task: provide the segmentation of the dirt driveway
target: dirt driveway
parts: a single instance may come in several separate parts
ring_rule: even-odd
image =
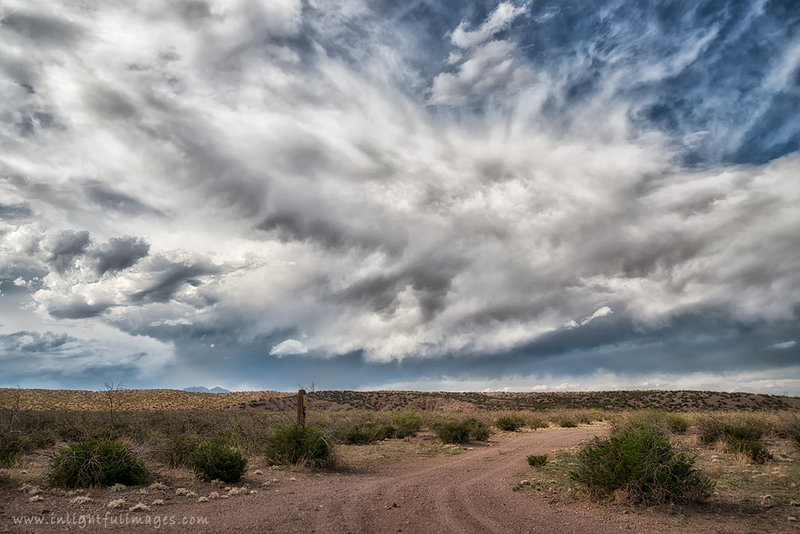
[[[16,532],[131,532],[304,533],[504,533],[582,534],[628,532],[778,532],[773,525],[739,521],[714,513],[682,520],[680,515],[642,510],[629,511],[583,501],[554,503],[548,495],[533,491],[517,492],[511,490],[530,470],[525,455],[549,453],[556,449],[575,445],[605,431],[601,426],[569,429],[555,428],[517,434],[510,438],[475,446],[459,455],[420,459],[384,466],[370,473],[297,473],[284,471],[264,474],[265,478],[279,477],[263,487],[254,486],[256,493],[197,503],[197,496],[138,512],[110,512],[126,518],[128,525],[117,525],[105,520],[99,525],[73,525],[10,526],[10,515],[22,511],[28,503],[15,497],[3,502],[4,530]],[[69,509],[70,513],[109,515],[105,502],[115,497],[104,490],[80,510]],[[136,526],[129,524],[132,517],[147,518],[155,515],[175,520]],[[57,502],[43,503],[49,515],[63,515],[66,511]],[[207,525],[183,526],[184,517],[203,517]],[[199,496],[211,488],[197,488]]]

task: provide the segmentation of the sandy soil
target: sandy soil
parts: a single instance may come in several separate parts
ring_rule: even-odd
[[[17,490],[0,493],[0,532],[99,532],[103,531],[146,532],[271,533],[311,532],[328,533],[520,533],[575,534],[630,532],[643,533],[660,532],[701,533],[800,532],[799,524],[767,513],[747,515],[715,505],[694,512],[639,509],[597,504],[584,500],[554,498],[551,494],[528,491],[515,492],[511,489],[531,472],[526,461],[527,454],[541,454],[579,443],[605,431],[601,426],[568,429],[554,428],[512,435],[486,444],[474,444],[461,454],[417,459],[381,466],[369,472],[323,472],[265,471],[255,479],[246,480],[255,493],[249,491],[227,498],[214,498],[202,503],[196,499],[225,489],[195,484],[196,496],[175,496],[175,487],[146,490],[129,489],[122,494],[105,489],[94,492],[91,501],[81,505],[70,502],[74,497],[42,494],[42,501],[28,502],[31,497]],[[25,515],[43,517],[43,525],[13,525],[13,517]],[[122,509],[107,509],[107,503],[121,496],[128,502]],[[150,510],[129,512],[127,506],[140,501],[149,505]],[[81,516],[100,519],[100,525],[80,525]],[[199,516],[207,525],[183,525]],[[51,524],[59,519],[71,518],[72,524]],[[131,525],[136,520],[151,524]],[[165,505],[152,504],[162,498]]]

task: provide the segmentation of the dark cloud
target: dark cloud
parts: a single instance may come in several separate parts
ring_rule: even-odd
[[[111,305],[110,303],[95,303],[91,304],[79,299],[71,299],[65,302],[61,302],[53,303],[48,309],[49,316],[60,319],[86,319],[102,315]]]
[[[171,264],[162,268],[155,274],[153,283],[146,288],[131,295],[134,302],[166,302],[172,299],[186,284],[197,287],[203,283],[197,278],[219,273],[219,268],[209,264],[193,263],[195,264]]]
[[[19,331],[4,335],[0,334],[0,345],[5,353],[43,353],[48,354],[55,350],[61,349],[67,343],[78,341],[75,337],[65,334],[61,334],[51,332]]]
[[[425,320],[431,320],[440,311],[445,308],[447,295],[453,279],[463,267],[464,261],[433,253],[421,261],[397,272],[368,277],[357,281],[345,288],[335,291],[328,297],[332,302],[357,306],[365,306],[379,314],[390,315],[395,313],[399,294],[408,288],[412,290]]]
[[[0,219],[8,221],[12,221],[29,218],[33,216],[33,212],[32,211],[27,203],[20,203],[16,204],[0,204]]]
[[[368,222],[343,220],[335,215],[328,219],[316,218],[312,213],[292,212],[278,212],[270,215],[257,225],[256,229],[272,234],[276,238],[286,242],[298,241],[312,243],[326,249],[337,249],[358,248],[368,250],[379,250],[389,254],[399,254],[408,241],[402,229],[392,228],[380,221]]]
[[[83,32],[79,27],[62,19],[43,14],[15,10],[5,15],[0,21],[0,26],[12,31],[39,45],[46,46],[68,46],[74,44],[81,36]]]
[[[97,259],[97,273],[102,275],[109,271],[114,272],[129,268],[148,255],[151,246],[143,239],[129,236],[114,238],[99,247],[93,254]]]
[[[49,256],[48,261],[57,271],[62,273],[73,266],[76,258],[85,254],[91,242],[89,231],[78,231],[66,230],[58,233],[49,248]]]
[[[99,181],[89,181],[84,184],[86,193],[89,198],[103,209],[111,210],[130,215],[153,214],[158,214],[159,212],[137,199]]]

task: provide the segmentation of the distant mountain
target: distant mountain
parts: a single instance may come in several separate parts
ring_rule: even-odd
[[[211,389],[201,386],[197,387],[192,387],[184,388],[183,391],[189,392],[212,393],[230,393],[230,391],[226,389],[219,387],[215,387]]]

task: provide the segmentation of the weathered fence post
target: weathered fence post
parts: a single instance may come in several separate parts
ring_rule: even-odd
[[[304,389],[300,389],[297,394],[297,424],[305,428],[306,416],[306,392]]]

